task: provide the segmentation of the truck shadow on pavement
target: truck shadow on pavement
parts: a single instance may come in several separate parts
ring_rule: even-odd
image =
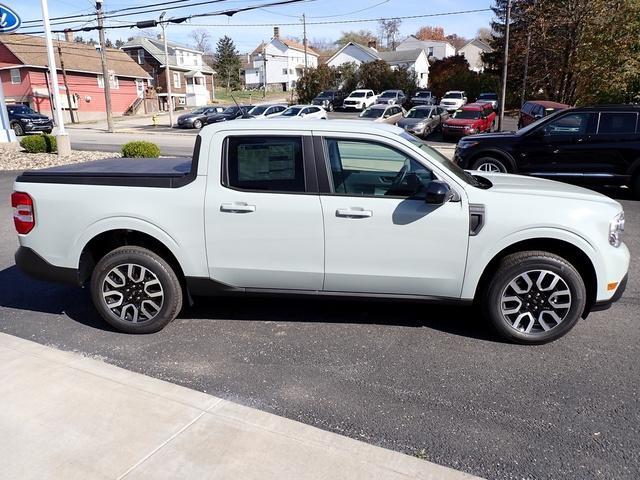
[[[353,299],[337,299],[321,297],[289,298],[247,296],[228,297],[197,297],[193,306],[186,306],[173,325],[178,329],[180,320],[221,320],[298,322],[319,323],[370,324],[417,328],[424,327],[460,336],[495,342],[502,342],[491,331],[478,308],[438,305],[412,301],[404,301]],[[15,265],[0,272],[0,307],[38,313],[65,315],[71,320],[88,327],[107,332],[117,332],[102,319],[94,309],[88,290],[34,280],[21,273]]]

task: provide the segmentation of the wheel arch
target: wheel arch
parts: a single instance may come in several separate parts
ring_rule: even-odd
[[[80,283],[83,284],[90,279],[96,265],[103,256],[115,249],[124,246],[137,246],[146,248],[160,256],[174,269],[180,281],[184,284],[185,280],[185,274],[179,260],[172,250],[162,241],[153,236],[148,233],[138,230],[120,228],[122,229],[112,229],[100,232],[91,238],[83,247],[79,257],[78,268],[78,272]]]
[[[513,157],[508,153],[502,150],[498,149],[485,149],[474,154],[469,160],[468,164],[468,168],[471,168],[474,163],[479,159],[483,157],[494,157],[499,159],[505,161],[509,169],[508,173],[517,173],[517,168],[516,163]]]
[[[502,259],[513,253],[525,251],[539,250],[555,254],[570,262],[578,271],[584,282],[587,293],[587,300],[583,317],[587,316],[596,301],[597,293],[597,276],[595,267],[590,257],[583,249],[568,241],[555,238],[542,237],[518,241],[504,248],[494,255],[485,268],[476,286],[474,299],[478,300],[492,276],[497,270]]]

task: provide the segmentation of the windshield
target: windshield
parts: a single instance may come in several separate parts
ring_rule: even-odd
[[[333,96],[333,92],[329,91],[323,91],[316,97],[319,98],[332,98]]]
[[[223,112],[223,113],[228,114],[234,114],[238,112],[239,110],[240,109],[236,106],[229,106],[231,107],[227,107]]]
[[[352,92],[350,95],[350,97],[363,97],[365,96],[365,92]]]
[[[462,99],[463,97],[461,93],[446,93],[443,98],[448,99]]]
[[[34,114],[35,112],[28,107],[23,105],[18,105],[16,106],[8,106],[7,109],[9,113],[16,114]]]
[[[480,188],[489,188],[490,185],[486,179],[483,183],[473,175],[459,167],[439,152],[422,140],[406,132],[398,134],[403,138],[419,148],[428,154],[428,158],[438,163],[442,167],[450,173],[467,184]]]
[[[498,99],[497,94],[487,93],[483,94],[481,94],[478,96],[478,100],[496,100]]]
[[[536,129],[541,123],[546,122],[553,118],[564,111],[562,110],[557,110],[551,114],[541,118],[526,126],[518,130],[518,134],[525,134],[531,131]]]
[[[432,111],[431,109],[417,108],[413,108],[407,113],[406,118],[427,118],[431,112]]]
[[[455,119],[479,119],[481,115],[481,111],[469,110],[458,110],[453,114],[452,118]]]
[[[415,96],[419,98],[426,97],[431,97],[431,92],[428,92],[425,91],[421,92],[417,92]]]
[[[392,91],[386,91],[381,94],[380,98],[392,98],[397,96],[396,92]]]
[[[303,108],[297,107],[290,107],[281,114],[283,116],[297,116],[302,109]]]
[[[380,118],[383,114],[385,110],[380,108],[369,108],[361,113],[360,116],[362,118]]]
[[[251,109],[248,113],[251,115],[261,115],[269,108],[268,104],[267,106],[257,106]]]

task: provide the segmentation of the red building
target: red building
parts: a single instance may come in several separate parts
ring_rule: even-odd
[[[0,36],[0,78],[2,82],[7,103],[20,103],[28,105],[38,112],[51,116],[52,107],[47,55],[44,38],[27,35],[14,34]],[[61,101],[67,119],[70,120],[69,107],[80,121],[101,119],[106,117],[104,86],[100,54],[94,46],[65,41],[54,40],[54,45]],[[131,113],[135,113],[144,108],[144,99],[150,75],[123,51],[114,49],[107,49],[107,57],[111,89],[112,111],[115,116]],[[62,64],[66,73],[66,83],[62,71]]]

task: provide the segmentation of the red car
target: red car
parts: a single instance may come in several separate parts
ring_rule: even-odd
[[[549,101],[527,101],[522,107],[520,113],[518,124],[518,129],[522,128],[556,111],[569,108],[570,106],[565,104]]]
[[[496,113],[490,104],[486,103],[472,103],[464,106],[457,110],[449,119],[444,122],[442,127],[443,139],[458,138],[468,135],[492,131],[496,117]]]

